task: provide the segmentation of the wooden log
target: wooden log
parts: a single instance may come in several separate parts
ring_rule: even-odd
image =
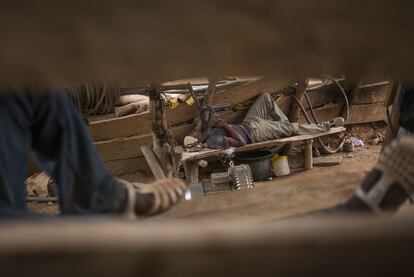
[[[137,109],[137,106],[131,103],[123,106],[121,106],[115,107],[114,110],[116,117],[119,117],[135,113]]]
[[[311,139],[307,140],[305,140],[305,144],[304,159],[304,164],[305,170],[309,170],[313,168],[313,156],[312,152],[313,144],[313,140]]]

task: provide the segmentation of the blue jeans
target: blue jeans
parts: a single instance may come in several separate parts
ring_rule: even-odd
[[[41,91],[4,89],[0,91],[0,204],[0,216],[25,214],[25,182],[28,164],[28,154],[31,149],[35,150],[40,168],[53,177],[56,184],[62,213],[71,214],[87,214],[112,213],[117,211],[125,197],[124,189],[117,184],[117,180],[107,171],[96,150],[79,114],[63,91],[41,90]]]

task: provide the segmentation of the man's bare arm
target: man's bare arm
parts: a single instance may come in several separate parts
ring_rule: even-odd
[[[238,147],[243,146],[247,144],[243,137],[237,132],[228,124],[223,120],[221,119],[216,119],[215,123],[216,127],[222,128],[226,130],[230,136],[231,137],[226,137],[227,140],[230,146],[234,147]]]
[[[232,147],[240,147],[246,145],[246,143],[242,144],[244,143],[240,141],[230,137],[225,137],[227,141],[229,146]]]

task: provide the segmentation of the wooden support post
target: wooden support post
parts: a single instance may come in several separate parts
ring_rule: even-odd
[[[150,110],[152,122],[152,128],[151,128],[153,140],[153,151],[160,165],[163,170],[166,177],[169,178],[179,176],[173,176],[174,172],[172,162],[172,148],[170,138],[172,138],[172,134],[168,131],[168,127],[166,115],[166,107],[165,102],[161,95],[160,84],[152,84],[149,92],[150,96]]]
[[[305,170],[309,170],[313,168],[313,159],[312,150],[313,140],[311,139],[305,141],[305,142],[304,161],[305,165],[304,164]]]
[[[141,145],[141,150],[156,180],[165,180],[166,178],[164,172],[152,150],[151,146],[147,145],[143,145],[142,147]]]
[[[294,100],[293,100],[291,105],[291,109],[288,117],[290,122],[295,123],[299,120],[300,112],[300,107],[298,103]],[[301,81],[300,83],[299,81],[297,88],[295,92],[295,96],[302,102],[305,92],[307,86],[306,86],[305,82]]]
[[[299,119],[300,115],[300,107],[298,103],[297,103],[295,99],[292,99],[292,102],[290,112],[288,117],[290,122],[295,123],[297,123]],[[304,81],[300,81],[302,82],[299,82],[296,90],[295,93],[296,98],[300,101],[302,101],[304,96],[307,85]],[[284,150],[285,151],[283,151],[285,155],[290,155],[292,151],[293,146],[292,144],[288,144]]]
[[[199,182],[199,174],[198,165],[197,161],[185,161],[184,163],[184,167],[186,178],[187,183],[191,185],[198,184]]]
[[[214,78],[210,79],[209,80],[209,84],[206,92],[205,93],[204,98],[202,104],[204,106],[208,105],[208,104],[212,103],[216,90],[216,86],[217,80]],[[195,124],[194,130],[198,132],[202,132],[202,125],[199,111],[198,110],[194,118]],[[201,116],[206,116],[204,115],[203,115]]]
[[[381,151],[383,151],[385,147],[389,145],[392,141],[394,138],[394,134],[391,132],[395,132],[400,129],[399,122],[400,112],[398,102],[398,98],[400,93],[401,87],[401,86],[398,82],[394,82],[393,86],[392,87],[388,93],[385,105],[386,105],[387,109],[392,105],[391,115],[390,116],[391,122],[388,122],[388,125],[383,145]]]
[[[205,160],[199,160],[198,162],[198,166],[202,168],[206,168],[207,167],[209,163]]]

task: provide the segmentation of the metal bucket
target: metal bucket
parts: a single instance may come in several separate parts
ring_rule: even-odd
[[[236,155],[236,162],[239,164],[248,164],[251,169],[254,181],[263,181],[267,180],[272,177],[271,159],[274,154],[269,151],[254,151],[250,152],[242,153]]]

